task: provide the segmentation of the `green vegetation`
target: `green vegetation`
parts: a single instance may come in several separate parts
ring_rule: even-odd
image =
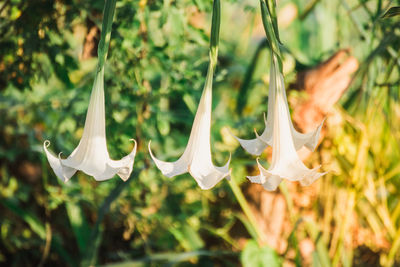
[[[285,223],[280,236],[284,248],[273,247],[263,225],[276,219],[272,217],[265,221],[259,219],[256,201],[249,195],[255,187],[244,177],[254,171],[255,158],[245,152],[228,132],[232,131],[243,138],[252,138],[251,128],[264,129],[262,115],[267,109],[269,47],[265,40],[259,1],[221,0],[221,25],[217,67],[213,89],[212,151],[214,163],[221,166],[231,152],[232,181],[223,180],[212,190],[202,191],[188,174],[169,179],[161,175],[148,155],[147,144],[152,139],[152,148],[162,159],[175,160],[181,155],[186,144],[205,80],[208,65],[212,2],[208,0],[117,0],[105,75],[106,126],[108,147],[111,158],[117,159],[129,153],[132,148],[131,137],[139,142],[132,177],[125,183],[117,177],[101,183],[78,171],[65,185],[53,173],[42,150],[44,140],[51,139],[53,151],[63,151],[66,156],[76,147],[81,136],[97,62],[97,48],[102,20],[103,0],[78,1],[74,0],[3,0],[0,6],[0,266],[239,266],[382,266],[399,266],[400,262],[400,32],[399,1],[367,0],[340,0],[278,1],[276,13],[270,11],[271,19],[277,16],[279,23],[273,29],[278,28],[286,85],[296,83],[296,74],[317,66],[341,49],[349,49],[360,64],[349,88],[327,116],[324,139],[315,152],[305,161],[308,166],[322,164],[322,169],[329,172],[308,189],[283,182],[276,194],[285,199]],[[291,107],[308,96],[291,89],[288,93]],[[309,203],[302,205],[299,195],[309,197]],[[268,150],[260,157],[266,167]],[[306,244],[312,248],[310,253],[304,252]],[[312,190],[311,198],[306,191]]]

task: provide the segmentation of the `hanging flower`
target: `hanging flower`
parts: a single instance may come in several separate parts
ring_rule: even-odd
[[[275,65],[275,61],[271,60],[271,77],[268,114],[268,118],[266,121],[266,129],[261,137],[257,135],[257,140],[246,141],[244,147],[256,154],[264,149],[267,144],[272,146],[272,162],[268,170],[261,166],[257,158],[257,163],[260,173],[258,176],[247,176],[251,182],[262,184],[265,189],[270,190],[275,190],[282,180],[285,179],[292,181],[299,181],[301,185],[305,186],[309,185],[324,174],[316,171],[320,168],[309,169],[305,166],[298,156],[296,149],[300,148],[304,145],[309,148],[314,149],[317,143],[322,123],[314,132],[307,134],[301,134],[294,130],[291,120],[287,102],[282,74],[278,72]]]
[[[149,142],[149,151],[152,158],[156,165],[164,175],[170,178],[188,172],[196,181],[202,189],[209,189],[213,187],[224,178],[229,179],[230,172],[229,168],[230,158],[226,164],[222,167],[217,167],[213,165],[211,157],[211,146],[210,142],[211,118],[212,94],[212,80],[213,68],[211,63],[208,70],[208,71],[205,85],[195,117],[187,146],[182,156],[176,162],[167,162],[157,159],[153,154]]]
[[[88,109],[82,137],[78,146],[67,159],[62,159],[60,155],[56,156],[48,150],[50,143],[47,139],[44,143],[44,149],[48,160],[51,166],[58,178],[65,182],[69,180],[74,173],[79,169],[89,175],[93,176],[98,182],[112,178],[116,173],[122,180],[126,181],[131,174],[136,152],[136,141],[132,139],[135,143],[134,147],[129,155],[117,161],[110,159],[106,142],[105,119],[104,86],[104,67],[97,72],[92,90]]]
[[[255,131],[256,138],[251,140],[241,139],[235,136],[235,137],[240,143],[243,148],[249,153],[253,155],[260,155],[268,145],[272,147],[273,141],[273,129],[274,121],[275,97],[276,91],[282,92],[282,97],[285,103],[287,102],[284,84],[284,80],[282,74],[276,71],[275,66],[271,63],[269,91],[268,104],[268,114],[266,119],[264,112],[265,131],[260,135]],[[313,152],[316,146],[317,146],[323,122],[313,131],[304,134],[297,131],[293,126],[290,116],[288,105],[286,104],[287,114],[289,124],[295,149],[296,151],[305,146]]]
[[[213,187],[224,178],[229,179],[230,172],[229,168],[230,158],[226,164],[222,167],[217,167],[213,165],[211,155],[211,146],[210,142],[212,95],[212,86],[214,70],[217,63],[220,22],[220,0],[213,0],[213,7],[211,28],[210,49],[209,55],[210,61],[205,84],[197,111],[195,116],[188,143],[182,156],[176,162],[167,162],[157,159],[153,154],[151,150],[151,144],[149,141],[149,151],[152,158],[156,165],[164,175],[170,178],[187,172],[193,177],[202,189],[209,189]]]

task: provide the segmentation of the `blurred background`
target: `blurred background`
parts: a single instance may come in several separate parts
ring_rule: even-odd
[[[308,167],[321,166],[328,173],[309,187],[301,187],[296,183],[286,182],[275,192],[267,192],[259,185],[250,183],[245,177],[257,173],[255,157],[246,153],[229,132],[246,139],[254,138],[254,128],[260,133],[264,130],[263,115],[267,110],[269,75],[269,53],[261,20],[258,0],[223,0],[219,60],[214,81],[213,100],[212,148],[214,164],[223,165],[232,152],[232,181],[224,180],[211,190],[202,191],[188,174],[169,179],[162,176],[148,156],[147,145],[151,139],[154,153],[163,160],[176,160],[185,148],[205,78],[208,62],[208,48],[212,0],[118,0],[105,75],[107,147],[113,159],[118,159],[130,152],[132,145],[129,138],[135,138],[139,145],[132,176],[125,184],[118,178],[99,183],[79,171],[66,185],[60,182],[50,168],[42,149],[43,140],[50,139],[52,151],[68,156],[77,145],[82,134],[94,74],[104,0],[0,0],[0,266],[323,266],[400,266],[400,28],[400,16],[383,16],[390,7],[400,5],[400,1],[372,0],[282,0],[277,3],[280,36],[284,47],[284,73],[292,115],[297,128],[304,132],[314,128],[325,118],[321,141],[315,152],[298,151]],[[267,148],[260,158],[266,168],[270,162],[271,150]]]

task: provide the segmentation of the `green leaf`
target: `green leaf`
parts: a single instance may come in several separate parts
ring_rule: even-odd
[[[187,251],[191,251],[196,250],[201,248],[205,245],[199,235],[193,228],[186,224],[181,227],[177,228],[171,228],[171,232],[174,236],[181,244]]]
[[[91,242],[86,248],[85,253],[83,257],[81,262],[81,266],[91,266],[96,264],[97,257],[99,248],[102,240],[102,236],[103,230],[102,223],[106,214],[109,212],[111,205],[120,195],[123,190],[128,187],[129,183],[135,178],[132,177],[138,177],[142,169],[138,169],[133,172],[130,179],[125,182],[121,181],[118,182],[117,185],[104,200],[97,213],[98,215],[94,228],[91,230],[89,239]]]
[[[326,267],[332,266],[329,256],[328,248],[321,237],[321,233],[318,230],[318,225],[314,224],[316,223],[312,221],[306,221],[306,228],[313,240],[316,245],[316,251],[313,252],[313,258],[314,266],[328,266]]]
[[[0,201],[6,208],[7,208],[18,216],[22,218],[39,237],[44,240],[46,237],[46,232],[44,224],[33,214],[27,211],[22,209],[17,205],[13,202],[6,199],[4,199]]]
[[[169,100],[166,98],[162,97],[160,100],[159,105],[159,111],[157,114],[157,126],[160,133],[164,136],[168,135],[170,131],[170,125],[168,115],[169,104]]]
[[[75,236],[77,241],[79,250],[82,256],[84,252],[85,252],[89,243],[90,237],[90,228],[88,224],[84,214],[81,208],[78,203],[70,202],[66,202],[66,208],[69,219]]]
[[[394,6],[396,7],[392,7],[385,12],[383,16],[382,14],[382,18],[388,18],[396,16],[399,16],[400,14],[400,6]]]
[[[164,35],[168,38],[168,45],[174,47],[176,47],[180,45],[180,40],[182,39],[185,32],[186,23],[185,20],[184,15],[180,10],[171,7],[168,11],[168,17],[166,22],[163,26]]]
[[[227,256],[234,256],[235,254],[234,252],[226,251],[215,251],[199,250],[197,251],[184,252],[180,253],[170,252],[154,253],[142,258],[116,263],[112,263],[101,266],[104,267],[131,267],[154,266],[176,266],[175,264],[182,262],[185,262],[198,257],[218,257],[222,259]],[[162,261],[165,264],[161,264]]]
[[[281,266],[281,261],[279,257],[275,251],[271,248],[267,246],[259,247],[256,241],[250,240],[241,254],[241,262],[244,267],[277,267]]]
[[[267,39],[263,39],[258,46],[256,52],[255,52],[251,62],[247,68],[243,81],[238,94],[237,97],[237,104],[236,111],[240,114],[242,114],[242,112],[247,102],[249,94],[251,87],[252,78],[257,66],[259,61],[261,60],[262,50],[267,47],[268,44]]]
[[[192,95],[186,93],[183,97],[183,99],[184,103],[185,103],[192,114],[195,114],[197,107],[196,102],[193,97]]]

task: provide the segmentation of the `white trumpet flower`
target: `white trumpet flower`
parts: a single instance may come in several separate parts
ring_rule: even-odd
[[[212,82],[213,68],[211,63],[210,65],[208,71],[205,85],[195,117],[187,146],[182,156],[176,162],[167,162],[157,159],[153,154],[150,147],[151,143],[149,141],[149,151],[152,158],[156,165],[164,175],[170,178],[188,172],[197,182],[201,189],[209,189],[213,187],[225,177],[229,179],[230,172],[229,168],[230,158],[226,164],[220,168],[213,165],[211,157],[211,146],[210,142],[211,118],[212,94]]]
[[[134,147],[129,155],[117,161],[110,159],[106,142],[105,119],[104,86],[104,67],[96,75],[91,95],[82,137],[77,147],[67,159],[61,159],[60,155],[56,156],[48,150],[51,141],[46,140],[44,143],[44,149],[50,165],[59,179],[66,183],[76,171],[80,170],[89,175],[93,176],[95,180],[100,181],[106,180],[112,178],[116,173],[124,182],[128,179],[132,171],[136,150],[136,141],[132,139],[135,143]]]
[[[309,185],[324,174],[316,171],[321,167],[310,169],[307,168],[300,159],[296,151],[296,147],[300,144],[312,145],[314,146],[318,139],[319,132],[321,125],[313,135],[308,135],[294,134],[294,130],[291,121],[283,83],[283,77],[276,69],[272,61],[271,72],[279,78],[279,83],[275,90],[270,90],[273,94],[269,97],[274,104],[267,115],[272,118],[270,123],[267,119],[267,126],[271,127],[272,136],[268,136],[268,143],[272,142],[272,162],[268,170],[262,167],[257,158],[257,163],[260,173],[258,176],[248,176],[250,182],[262,184],[265,189],[270,190],[275,190],[282,180],[285,179],[292,181],[299,181],[301,185],[305,186]],[[257,140],[265,141],[260,136]]]
[[[275,65],[271,63],[268,104],[268,114],[266,119],[264,113],[265,131],[259,136],[255,130],[256,137],[255,139],[249,140],[241,139],[235,136],[235,137],[240,143],[243,148],[249,153],[253,155],[260,155],[267,146],[272,146],[273,142],[273,129],[274,121],[275,97],[276,91],[280,92],[284,102],[287,103],[283,77],[281,73],[277,72]],[[323,122],[313,131],[304,134],[297,131],[293,126],[287,104],[286,104],[287,116],[289,121],[290,131],[292,135],[294,144],[296,151],[304,146],[313,151],[317,146]]]

